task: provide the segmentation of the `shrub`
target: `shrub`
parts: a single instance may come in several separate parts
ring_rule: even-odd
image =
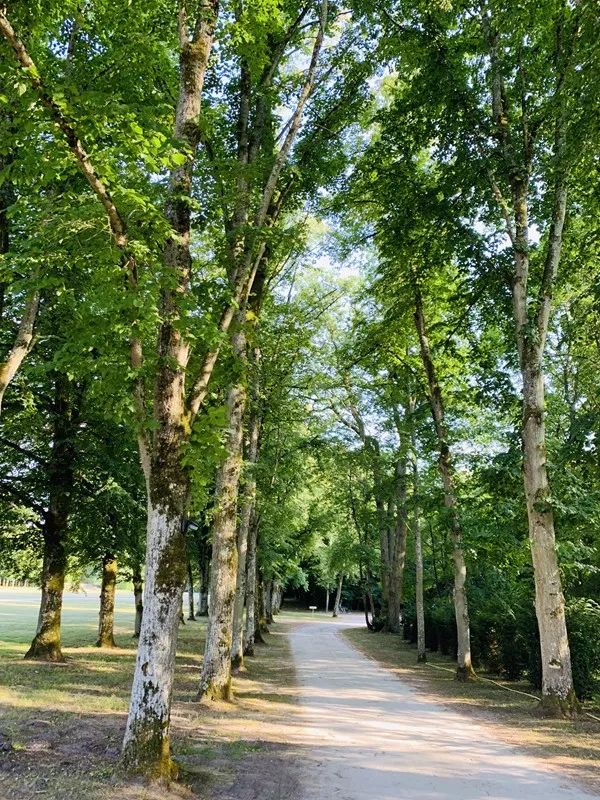
[[[600,604],[590,599],[584,598],[580,598],[568,602],[566,611],[567,623],[571,653],[573,677],[575,691],[579,699],[590,699],[600,688]]]

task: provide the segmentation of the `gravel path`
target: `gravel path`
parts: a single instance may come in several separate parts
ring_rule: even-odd
[[[349,621],[345,618],[338,623],[316,621],[299,626],[290,634],[300,687],[302,736],[305,746],[306,769],[302,770],[303,791],[300,800],[467,800],[590,800],[593,796],[544,769],[542,762],[525,756],[495,738],[489,728],[426,699],[350,646],[339,634],[340,628]]]

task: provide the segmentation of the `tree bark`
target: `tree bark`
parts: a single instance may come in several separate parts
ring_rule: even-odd
[[[238,549],[238,562],[236,592],[234,607],[232,651],[232,667],[237,668],[242,667],[244,652],[244,602],[248,595],[246,584],[247,575],[249,540],[256,496],[256,481],[254,470],[258,455],[259,429],[259,419],[257,410],[255,407],[250,415],[245,460],[247,466],[242,488],[241,514],[238,529],[237,545]],[[257,402],[256,386],[253,392],[253,403]]]
[[[56,373],[54,380],[54,404],[52,412],[53,441],[47,474],[49,490],[48,509],[44,516],[43,526],[44,552],[42,582],[42,592],[37,631],[25,658],[52,661],[62,661],[61,640],[61,620],[63,595],[67,564],[67,552],[68,522],[74,487],[75,446],[74,441],[77,412],[74,406],[70,381],[64,373]]]
[[[273,624],[272,603],[273,580],[269,579],[264,582],[263,589],[263,604],[264,608],[263,613],[266,625],[268,626]]]
[[[406,505],[407,496],[406,475],[406,467],[407,455],[403,452],[396,465],[395,515],[391,515],[392,530],[389,539],[389,576],[387,618],[387,630],[394,633],[400,633],[401,629],[400,621],[403,595],[403,583],[408,529]]]
[[[191,561],[188,553],[187,561],[188,583],[188,620],[192,621],[196,620],[194,605],[194,583],[192,566]]]
[[[258,519],[255,510],[252,514],[248,533],[247,556],[246,593],[246,622],[244,642],[244,655],[251,657],[255,655],[255,639],[257,624],[257,576],[256,553],[258,525]]]
[[[2,403],[7,388],[15,376],[23,361],[29,352],[33,343],[35,322],[38,314],[40,295],[35,289],[27,298],[14,342],[8,354],[0,364],[0,414],[2,409]]]
[[[273,617],[279,614],[281,607],[282,600],[283,590],[281,583],[277,581],[275,581],[273,586],[271,602],[271,612]]]
[[[417,629],[417,662],[426,662],[425,633],[424,602],[423,591],[423,561],[422,540],[419,516],[419,508],[416,503],[413,510],[412,523],[412,527],[414,540],[416,575],[415,594]],[[418,466],[416,458],[416,453],[414,453],[413,470],[413,483],[415,496],[418,494],[419,479],[418,472]]]
[[[102,579],[100,601],[98,638],[96,644],[97,647],[104,648],[113,648],[117,645],[114,640],[114,619],[115,597],[117,577],[117,559],[115,555],[111,553],[107,553],[103,558],[102,565]]]
[[[334,606],[332,616],[337,617],[339,613],[340,609],[341,596],[344,576],[342,572],[339,575]]]
[[[511,241],[513,260],[512,298],[517,347],[523,385],[522,426],[523,477],[528,520],[529,537],[534,571],[536,613],[540,637],[542,670],[542,706],[551,714],[569,714],[578,708],[573,688],[570,651],[565,618],[565,607],[556,551],[554,517],[547,474],[546,457],[543,359],[554,288],[561,256],[567,200],[569,165],[567,147],[566,74],[572,70],[571,55],[573,40],[567,42],[562,18],[557,18],[555,33],[554,95],[555,125],[551,167],[552,215],[550,221],[542,277],[535,302],[531,302],[528,288],[530,267],[529,204],[534,137],[531,132],[522,155],[513,148],[502,67],[499,37],[489,20],[486,30],[490,49],[492,116],[496,137],[501,145],[501,157],[512,195],[512,214],[498,187],[492,187],[504,215],[507,233]],[[523,97],[521,126],[531,131],[526,114],[527,103]]]
[[[469,680],[473,674],[470,640],[470,630],[466,584],[467,573],[462,541],[462,530],[459,518],[454,483],[454,471],[446,428],[442,394],[430,350],[425,321],[421,293],[415,279],[414,290],[415,310],[414,319],[420,346],[420,353],[427,379],[430,407],[434,423],[439,451],[439,458],[438,462],[444,491],[444,504],[447,510],[450,523],[452,541],[454,576],[454,590],[453,595],[457,635],[457,679],[463,681]]]
[[[326,586],[325,610],[326,615],[327,614],[329,613],[329,605],[330,593],[329,586]]]
[[[255,641],[264,644],[266,643],[262,633],[269,633],[269,630],[265,614],[265,602],[264,583],[261,579],[259,574],[257,574],[257,591],[256,589],[257,602],[256,606],[257,612],[255,631]]]
[[[143,585],[141,571],[139,565],[135,565],[133,572],[133,585],[135,609],[134,634],[134,638],[139,638],[141,627],[143,612]]]
[[[242,459],[242,423],[246,397],[244,384],[236,381],[229,392],[227,410],[228,427],[227,456],[219,471],[216,490],[216,509],[213,526],[211,585],[211,603],[202,671],[198,697],[231,700],[231,657],[233,614],[236,587],[237,559],[236,523],[239,479]],[[241,328],[235,336],[235,351],[237,356],[245,350],[245,337]]]
[[[185,381],[191,345],[183,334],[181,298],[189,294],[192,257],[190,252],[192,174],[198,142],[202,92],[206,68],[212,47],[218,9],[218,0],[202,0],[190,31],[184,7],[179,11],[179,91],[175,116],[174,135],[186,153],[186,161],[171,172],[165,215],[171,229],[162,256],[168,276],[161,291],[160,327],[154,389],[154,417],[156,424],[149,453],[146,440],[141,440],[140,455],[146,470],[148,493],[148,515],[144,609],[138,647],[129,714],[123,744],[123,755],[126,766],[168,781],[172,772],[169,741],[170,714],[177,635],[187,560],[184,526],[190,481],[182,465],[183,448],[191,433],[192,414],[187,403]]]

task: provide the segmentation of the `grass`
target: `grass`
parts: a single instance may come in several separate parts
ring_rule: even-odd
[[[126,717],[135,656],[135,642],[132,638],[134,611],[130,593],[118,593],[114,635],[119,647],[103,651],[94,646],[97,630],[97,591],[87,597],[66,595],[63,622],[63,651],[68,660],[63,664],[48,664],[22,660],[35,631],[38,607],[36,594],[29,590],[0,590],[0,748],[10,742],[11,751],[0,754],[0,797],[16,800],[39,798],[102,800],[117,797],[127,800],[151,800],[193,797],[205,800],[226,800],[230,786],[240,782],[247,771],[250,780],[261,780],[253,762],[267,755],[272,760],[277,758],[278,721],[284,717],[293,698],[294,676],[285,634],[271,633],[268,647],[259,647],[257,655],[234,680],[235,704],[192,702],[197,689],[205,635],[205,621],[190,622],[180,627],[172,724],[172,748],[182,771],[183,783],[166,792],[142,785],[123,774],[119,767],[119,753]]]
[[[491,724],[499,737],[528,753],[545,759],[547,766],[557,768],[596,790],[600,790],[600,723],[583,715],[575,720],[560,720],[544,718],[540,713],[537,702],[533,699],[484,681],[461,683],[454,680],[454,672],[452,660],[437,653],[428,653],[428,664],[416,664],[416,648],[394,635],[381,633],[375,634],[363,628],[351,628],[341,632],[351,644],[424,694],[455,709]],[[481,673],[482,677],[498,681],[513,689],[534,694],[533,688],[524,682],[506,682],[495,676]],[[589,703],[585,709],[600,717],[600,710],[597,703]]]

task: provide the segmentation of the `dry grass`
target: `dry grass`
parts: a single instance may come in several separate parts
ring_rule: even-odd
[[[455,680],[451,660],[436,653],[428,654],[429,664],[416,664],[416,649],[398,636],[380,633],[375,635],[364,628],[350,628],[342,633],[354,646],[424,694],[462,713],[467,713],[493,726],[494,733],[506,742],[516,745],[524,752],[544,759],[546,766],[555,768],[594,789],[600,792],[600,724],[585,716],[572,720],[547,719],[541,715],[535,700],[483,681],[460,683]],[[508,687],[526,692],[534,692],[527,683],[504,682]],[[600,717],[600,710],[593,704],[588,704],[588,709]],[[495,675],[483,675],[498,680]]]

